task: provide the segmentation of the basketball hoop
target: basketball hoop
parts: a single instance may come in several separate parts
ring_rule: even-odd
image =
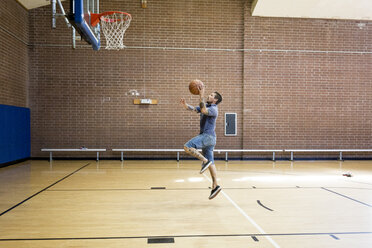
[[[131,15],[127,13],[123,12],[113,11],[106,12],[99,14],[91,14],[91,25],[96,26],[100,21],[101,23],[102,30],[106,40],[106,49],[113,50],[117,50],[125,48],[125,46],[123,43],[124,35],[126,30],[129,26],[131,21]]]

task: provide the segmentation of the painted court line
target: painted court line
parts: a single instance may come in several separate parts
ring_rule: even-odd
[[[46,191],[101,191],[143,191],[157,189],[162,189],[170,191],[184,190],[185,191],[197,190],[201,190],[205,191],[207,189],[205,187],[201,188],[176,188],[156,187],[152,187],[150,188],[97,188],[85,188],[73,189],[69,188],[61,189],[49,189]],[[238,188],[234,187],[235,188],[224,187],[225,190],[229,189],[230,190],[265,190],[269,189],[273,190],[292,189],[298,189],[300,188],[294,187],[264,187],[256,188],[256,186],[251,186],[253,187]],[[368,188],[346,187],[336,187],[330,186],[332,187],[327,187],[328,189],[332,188],[333,189],[349,189],[368,190],[372,190],[372,188]],[[301,187],[300,189],[318,189],[323,187]]]
[[[184,235],[162,236],[120,236],[98,237],[99,236],[93,237],[66,237],[36,238],[26,238],[0,239],[0,242],[7,242],[11,241],[15,242],[20,241],[41,241],[62,240],[103,240],[126,239],[150,239],[181,238],[193,238],[197,237],[199,238],[222,237],[251,237],[253,240],[253,237],[257,237],[272,236],[312,236],[325,235],[329,236],[333,235],[337,238],[339,238],[334,235],[372,235],[372,232],[327,232],[323,233],[281,233],[261,234],[257,233],[235,234],[216,234],[194,235]]]
[[[321,187],[322,189],[338,195],[348,199],[364,205],[370,207],[372,207],[372,205],[370,205],[368,204],[355,199],[342,194],[331,190],[324,187]]]
[[[25,202],[36,196],[41,193],[48,190],[48,189],[52,187],[58,183],[64,180],[77,172],[81,170],[91,164],[89,163],[85,165],[71,173],[64,177],[52,184],[45,188],[34,194],[22,201],[12,207],[1,213],[0,212],[0,216],[1,216],[12,210],[17,207],[21,205]]]
[[[264,208],[270,211],[274,211],[274,210],[267,207],[260,202],[260,200],[257,200],[257,203]]]
[[[258,230],[262,234],[267,234],[259,225],[238,206],[222,189],[220,193],[224,195],[226,199],[228,199],[237,210]],[[275,247],[277,248],[281,248],[280,247],[271,237],[267,236],[264,237]],[[212,180],[204,174],[202,175],[210,182],[212,182]]]

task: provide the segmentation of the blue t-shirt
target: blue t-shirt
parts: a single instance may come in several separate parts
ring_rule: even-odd
[[[216,136],[215,129],[216,125],[216,121],[218,114],[218,108],[216,104],[207,104],[206,106],[208,110],[208,115],[201,114],[200,107],[196,107],[197,112],[200,113],[200,134],[204,134],[202,133],[208,134],[214,136]]]

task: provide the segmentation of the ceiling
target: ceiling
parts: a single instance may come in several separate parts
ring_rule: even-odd
[[[50,0],[15,0],[18,2],[27,9],[29,10],[32,9],[47,5],[51,4],[50,3]]]
[[[372,0],[253,0],[252,16],[275,17],[284,17],[307,18],[334,19],[343,19],[366,20],[372,20]]]
[[[336,19],[372,20],[372,0],[253,0],[252,16],[273,17],[284,17],[307,18]],[[31,9],[36,8],[50,4],[50,0],[16,0],[27,9]],[[111,1],[109,0],[100,0],[103,1]],[[150,1],[157,1],[155,0],[147,0]]]

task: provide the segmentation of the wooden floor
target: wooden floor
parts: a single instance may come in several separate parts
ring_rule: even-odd
[[[199,174],[200,163],[196,161],[102,161],[56,161],[50,163],[46,161],[28,161],[0,169],[0,247],[34,248],[53,247],[185,247],[222,247],[281,247],[285,248],[328,247],[372,247],[372,161],[298,161],[294,162],[248,161],[217,161],[219,183],[224,189],[214,200],[208,200],[210,181],[208,170],[203,176]],[[341,174],[350,172],[354,177],[346,177]],[[148,243],[153,242],[170,242],[175,243]]]

